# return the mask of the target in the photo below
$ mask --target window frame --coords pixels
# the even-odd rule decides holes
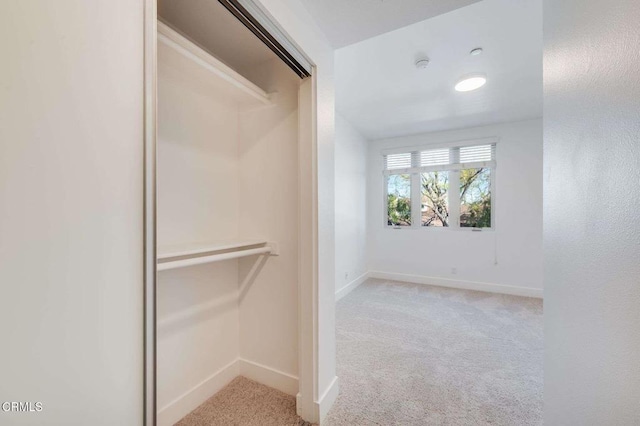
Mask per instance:
[[[387,229],[405,229],[409,230],[421,228],[440,231],[477,232],[494,232],[496,228],[496,181],[499,138],[495,137],[470,139],[437,144],[425,144],[380,150],[383,161],[382,173],[383,177],[383,227]],[[422,192],[421,176],[423,172],[414,170],[420,167],[420,151],[460,148],[478,145],[494,145],[494,157],[491,161],[492,165],[486,167],[490,169],[491,219],[491,226],[483,228],[467,227],[460,227],[460,211],[461,203],[459,191],[460,173],[461,168],[454,168],[451,164],[443,165],[440,170],[449,172],[449,188],[448,192],[449,204],[449,218],[456,218],[454,223],[448,227],[436,226],[422,226]],[[412,222],[410,226],[388,225],[388,175],[409,174],[411,178],[411,208]],[[412,153],[411,168],[387,170],[384,157],[388,155],[406,153]],[[457,158],[451,161],[456,162]],[[452,182],[456,182],[455,186]]]

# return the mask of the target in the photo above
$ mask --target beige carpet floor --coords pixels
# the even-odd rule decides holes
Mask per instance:
[[[337,359],[340,393],[323,426],[370,425],[525,426],[542,424],[543,356],[542,301],[534,299],[370,279],[337,303]],[[231,425],[238,426],[307,426],[295,413],[295,398],[244,378],[239,377],[179,422],[179,426]]]
[[[303,421],[296,414],[295,397],[289,395],[242,377],[237,377],[232,382],[177,423],[177,426],[305,426],[311,425]]]
[[[543,343],[542,300],[370,279],[337,303],[337,364],[341,393],[323,426],[346,425],[495,425],[522,426],[542,424],[543,382]]]

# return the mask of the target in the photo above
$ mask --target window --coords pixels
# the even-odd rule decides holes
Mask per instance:
[[[387,195],[388,199],[387,204],[387,224],[395,226],[411,226],[411,179],[409,174],[392,174],[387,177]]]
[[[491,227],[491,168],[473,168],[460,170],[460,226],[464,227],[487,228]]]
[[[495,167],[495,143],[487,143],[435,149],[415,150],[384,155],[384,163],[386,210],[386,226],[414,228],[421,227],[458,229],[467,228],[480,229],[492,228],[494,218],[492,197],[494,193]]]
[[[449,205],[448,196],[449,180],[447,171],[435,171],[421,174],[421,226],[449,227]]]

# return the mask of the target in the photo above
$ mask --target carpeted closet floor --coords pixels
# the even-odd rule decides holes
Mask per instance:
[[[543,354],[542,300],[370,279],[337,303],[337,363],[340,382],[340,394],[323,426],[381,425],[522,426],[542,424]],[[178,423],[182,426],[224,425],[261,426],[295,426],[306,425],[295,413],[295,398],[243,378],[237,379]]]
[[[296,414],[295,397],[289,395],[242,377],[237,377],[228,385],[181,420],[175,426],[310,426],[310,423],[304,422]]]

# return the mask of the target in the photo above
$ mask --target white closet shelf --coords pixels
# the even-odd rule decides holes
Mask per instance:
[[[244,106],[249,106],[272,105],[271,97],[265,91],[216,58],[200,47],[161,21],[158,21],[158,42],[159,42],[171,48],[200,66],[210,72],[211,78],[221,85],[228,87],[238,103]]]
[[[212,243],[203,243],[169,247],[158,250],[158,258],[157,270],[161,271],[226,260],[255,255],[265,254],[272,255],[279,255],[277,243],[260,240],[241,240],[237,241],[228,241]]]

